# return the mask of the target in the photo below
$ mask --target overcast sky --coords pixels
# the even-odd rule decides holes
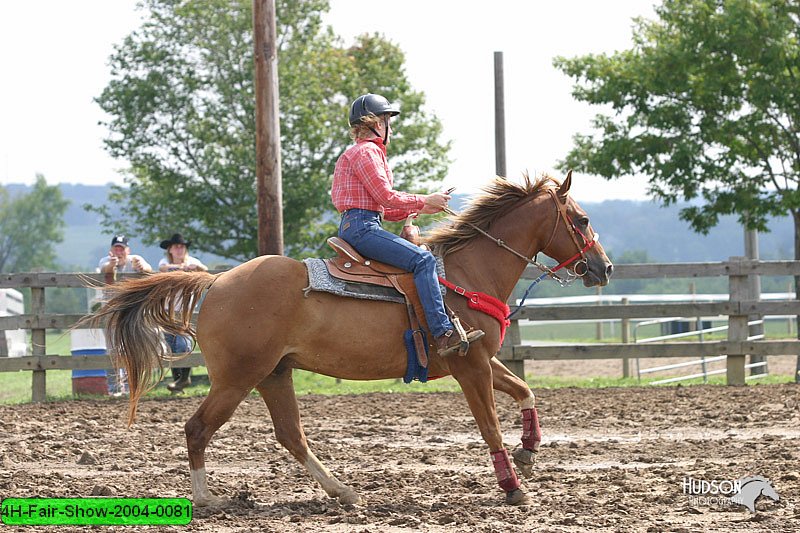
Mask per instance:
[[[576,132],[588,132],[590,119],[597,111],[571,98],[571,80],[552,67],[552,57],[609,52],[630,47],[633,16],[653,17],[652,0],[615,0],[611,2],[580,0],[561,2],[496,0],[486,3],[416,0],[361,2],[353,0],[333,0],[326,20],[348,45],[358,33],[380,32],[406,52],[406,69],[413,86],[427,95],[427,108],[443,120],[445,140],[453,140],[453,160],[445,185],[457,185],[460,192],[474,192],[494,174],[494,103],[493,54],[502,50],[504,57],[508,177],[515,179],[524,171],[553,173],[556,162],[564,157]],[[0,183],[31,183],[39,172],[49,181],[91,184],[120,183],[125,162],[112,160],[101,147],[106,131],[97,124],[104,116],[94,101],[109,80],[108,58],[114,46],[140,24],[141,14],[135,10],[136,0],[44,0],[1,3],[0,11]],[[611,182],[585,175],[575,175],[573,193],[578,200],[645,199],[645,179],[633,177]]]

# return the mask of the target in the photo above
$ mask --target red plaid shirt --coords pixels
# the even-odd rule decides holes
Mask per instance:
[[[406,218],[412,213],[420,211],[424,205],[424,196],[406,193],[393,190],[393,175],[386,158],[385,147],[379,139],[360,139],[340,156],[336,163],[331,193],[334,206],[340,212],[353,208],[357,208],[381,212],[386,221],[398,221]]]

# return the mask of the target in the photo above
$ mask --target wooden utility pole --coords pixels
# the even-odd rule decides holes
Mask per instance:
[[[495,133],[496,175],[507,178],[506,159],[505,132],[504,99],[504,85],[503,56],[503,52],[495,51],[494,56],[495,105]]]
[[[280,151],[280,133],[278,95],[278,69],[276,39],[276,13],[274,0],[253,0],[254,55],[255,69],[256,167],[258,222],[258,255],[283,255],[282,183]]]
[[[495,116],[495,139],[496,175],[506,177],[506,167],[505,125],[504,110],[504,85],[503,62],[503,53],[496,50],[494,54]],[[525,360],[514,358],[514,346],[521,345],[521,334],[518,321],[514,320],[509,327],[502,346],[500,350],[503,363],[510,371],[525,381]]]

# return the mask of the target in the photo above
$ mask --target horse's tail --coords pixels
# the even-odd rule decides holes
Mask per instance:
[[[192,313],[199,303],[202,293],[212,285],[217,276],[204,272],[184,272],[180,271],[127,280],[107,288],[108,299],[104,306],[92,316],[92,322],[105,321],[105,331],[108,350],[117,363],[126,369],[130,394],[128,416],[128,425],[132,424],[135,418],[138,401],[142,395],[153,388],[164,375],[163,360],[169,357],[169,353],[161,339],[160,330],[177,335],[189,336],[195,341],[196,333],[191,323]],[[153,372],[157,367],[160,372],[158,380],[153,380]]]

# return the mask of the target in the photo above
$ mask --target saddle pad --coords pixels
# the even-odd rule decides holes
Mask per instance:
[[[303,260],[308,272],[309,286],[303,289],[306,295],[310,291],[326,292],[340,296],[371,300],[384,301],[405,304],[405,299],[403,295],[393,288],[344,281],[331,276],[323,260],[316,258],[308,258]]]
[[[392,288],[346,282],[331,276],[323,260],[318,258],[309,258],[302,260],[307,268],[309,279],[309,286],[304,289],[306,296],[309,291],[327,292],[341,296],[382,301],[388,301],[396,303],[405,303],[405,299],[402,294]],[[438,276],[446,279],[444,261],[441,256],[435,255]],[[439,286],[443,299],[447,290],[445,286]]]

